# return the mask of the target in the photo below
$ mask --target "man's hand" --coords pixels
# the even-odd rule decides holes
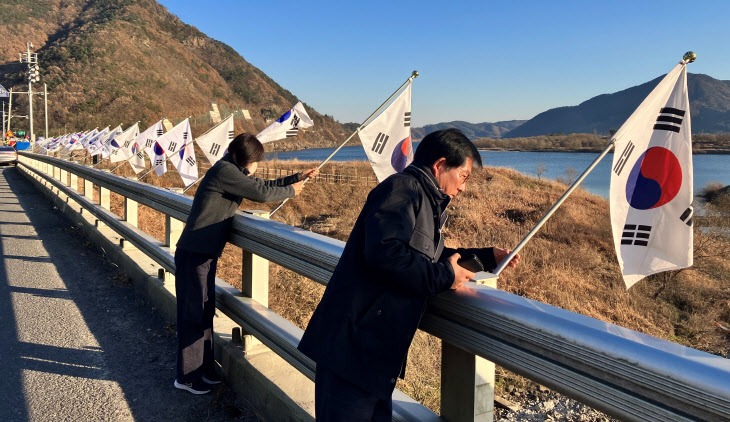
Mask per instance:
[[[495,261],[498,266],[512,251],[508,249],[503,249],[494,247],[493,250]],[[507,266],[511,268],[515,268],[519,261],[521,255],[517,254],[511,260]]]
[[[456,253],[448,257],[447,261],[451,263],[455,276],[454,281],[450,289],[454,290],[460,287],[462,284],[467,282],[475,277],[475,273],[472,272],[458,265],[457,261],[461,258],[460,254]]]
[[[304,186],[304,180],[297,182],[290,185],[291,186],[294,188],[295,192],[295,196],[299,195],[302,191]]]
[[[301,171],[300,180],[304,180],[308,178],[312,178],[316,177],[319,173],[319,169],[315,167],[316,168],[309,169],[302,172]]]

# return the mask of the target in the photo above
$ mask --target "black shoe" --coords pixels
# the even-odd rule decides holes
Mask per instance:
[[[181,383],[175,380],[174,385],[177,389],[185,390],[193,394],[199,395],[209,393],[211,390],[209,386],[205,383],[201,381]]]
[[[221,383],[223,379],[219,376],[215,370],[211,370],[211,371],[202,376],[202,380],[206,383],[210,385],[216,385]]]

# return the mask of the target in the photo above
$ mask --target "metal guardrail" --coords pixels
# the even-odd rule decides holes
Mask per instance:
[[[632,421],[730,421],[730,360],[706,353],[495,289],[475,285],[468,289],[445,293],[432,299],[421,325],[422,329],[462,349],[495,362],[502,366],[623,420]],[[231,243],[323,284],[327,283],[342,251],[342,242],[269,220],[238,213],[234,220]],[[215,289],[221,310],[306,375],[313,379],[313,363],[295,349],[302,331],[272,311],[250,299],[235,298],[227,284],[219,283]],[[29,158],[61,168],[180,220],[185,220],[192,200],[179,194],[50,157],[21,153],[21,164],[68,192],[68,187],[26,165],[24,161]],[[134,230],[106,213],[98,213],[98,217],[134,242],[145,243],[144,235],[133,241]],[[401,410],[404,420],[419,418],[394,402],[396,414]],[[156,259],[153,247],[149,255]]]

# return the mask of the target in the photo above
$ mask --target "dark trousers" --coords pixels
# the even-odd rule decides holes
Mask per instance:
[[[177,382],[189,382],[195,380],[200,380],[202,376],[214,370],[213,338],[212,337],[213,319],[215,312],[215,278],[218,258],[199,254],[176,248],[175,256],[176,272],[175,284],[177,299],[177,335],[178,339],[177,358]]]
[[[392,418],[392,399],[382,400],[341,378],[322,365],[317,365],[315,376],[315,414],[317,422],[390,422]]]

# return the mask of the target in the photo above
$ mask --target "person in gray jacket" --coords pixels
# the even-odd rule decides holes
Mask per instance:
[[[215,279],[217,262],[227,242],[235,213],[243,198],[257,202],[281,201],[299,194],[303,187],[303,180],[318,175],[317,168],[274,180],[266,181],[253,176],[264,155],[263,146],[254,135],[243,133],[235,138],[228,147],[228,153],[205,174],[195,195],[190,213],[175,252],[176,278],[178,343],[175,387],[196,394],[204,394],[210,391],[210,386],[221,382],[214,365],[212,329],[215,310]]]

